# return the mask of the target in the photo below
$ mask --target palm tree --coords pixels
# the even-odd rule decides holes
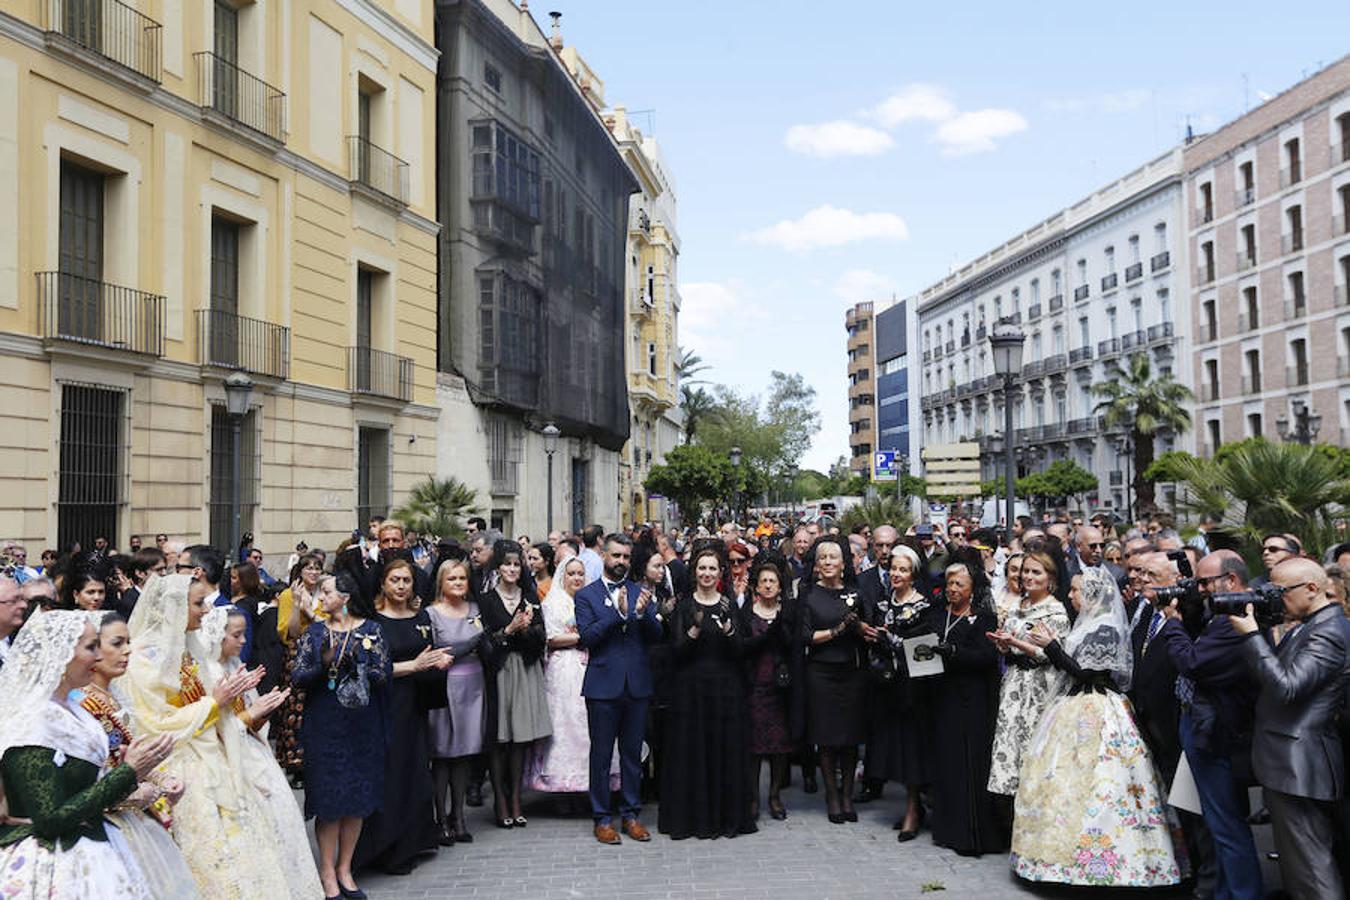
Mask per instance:
[[[1169,373],[1153,377],[1149,356],[1145,353],[1137,353],[1129,358],[1127,369],[1113,366],[1108,370],[1108,380],[1092,385],[1092,393],[1103,399],[1096,406],[1093,412],[1103,415],[1107,429],[1129,427],[1133,444],[1134,462],[1133,488],[1139,509],[1151,509],[1155,505],[1153,484],[1143,478],[1143,473],[1154,462],[1154,436],[1166,429],[1178,434],[1190,428],[1191,418],[1184,405],[1195,398],[1190,389],[1174,380]]]
[[[675,366],[675,370],[678,382],[682,384],[693,384],[700,383],[704,380],[693,378],[697,374],[710,368],[698,354],[691,350],[682,347],[678,349],[678,354]]]
[[[476,492],[453,476],[441,480],[429,475],[414,486],[404,506],[395,511],[394,516],[410,530],[426,535],[437,537],[464,537],[464,531],[462,521],[465,517],[481,511],[476,504]]]
[[[687,384],[680,387],[681,399],[681,409],[684,417],[685,443],[692,443],[700,421],[714,410],[717,405],[714,396],[703,388],[692,388]]]

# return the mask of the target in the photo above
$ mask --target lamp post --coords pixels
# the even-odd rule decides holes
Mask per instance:
[[[550,534],[553,530],[554,520],[554,492],[553,469],[554,455],[557,450],[560,433],[559,427],[550,422],[542,430],[544,448],[547,458],[547,529]]]
[[[242,455],[241,438],[242,422],[249,410],[254,383],[244,372],[234,372],[224,382],[227,412],[230,418],[232,431],[231,490],[231,552],[234,561],[238,562],[239,546],[242,534],[240,493],[241,489],[241,461]]]
[[[1289,417],[1282,415],[1276,419],[1278,433],[1282,441],[1288,442],[1292,440],[1298,444],[1309,445],[1315,441],[1322,421],[1321,415],[1312,410],[1302,398],[1293,400],[1291,405],[1294,418],[1294,426],[1291,432]]]
[[[1013,537],[1014,513],[1014,492],[1016,463],[1013,427],[1013,405],[1012,388],[1021,371],[1025,335],[1015,324],[1005,319],[995,324],[989,337],[995,373],[1003,378],[1005,417],[1004,429],[1006,522],[1005,527],[1006,540],[1010,543]]]
[[[1125,485],[1126,517],[1128,522],[1133,523],[1132,490],[1132,468],[1134,449],[1133,441],[1129,435],[1122,435],[1117,438],[1116,445],[1119,454],[1125,457]]]
[[[732,446],[728,453],[735,477],[735,484],[733,496],[732,516],[733,520],[738,520],[739,514],[740,486],[739,488],[740,468],[742,460],[742,449],[738,446]]]

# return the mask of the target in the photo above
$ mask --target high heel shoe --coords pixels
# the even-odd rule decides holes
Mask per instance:
[[[787,812],[782,802],[771,799],[768,804],[769,813],[771,818],[775,820],[785,820],[787,816]]]
[[[846,822],[857,822],[859,818],[855,810],[845,810],[842,814]]]
[[[514,826],[521,828],[527,827],[528,821],[524,815],[519,815],[514,818]]]
[[[438,844],[442,847],[452,847],[456,840],[454,833],[446,823],[443,822],[438,825]]]
[[[843,813],[829,813],[827,816],[829,821],[834,824],[844,824],[848,821]]]

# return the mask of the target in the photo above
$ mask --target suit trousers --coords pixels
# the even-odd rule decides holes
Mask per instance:
[[[1180,721],[1181,740],[1199,795],[1204,821],[1211,833],[1218,864],[1213,894],[1214,900],[1260,900],[1265,896],[1258,852],[1245,814],[1239,786],[1234,783],[1230,756],[1223,754],[1215,754],[1197,746],[1189,713],[1183,710]]]
[[[595,824],[609,824],[612,820],[612,799],[610,787],[610,772],[616,740],[620,757],[621,791],[620,815],[623,820],[639,818],[641,802],[641,752],[650,698],[633,698],[626,689],[620,697],[612,699],[586,699],[590,745],[589,768],[589,795]]]
[[[1280,855],[1279,865],[1285,890],[1296,900],[1320,900],[1344,897],[1342,882],[1333,854],[1335,828],[1334,803],[1296,796],[1265,788],[1264,795],[1267,808],[1270,812],[1276,848]]]

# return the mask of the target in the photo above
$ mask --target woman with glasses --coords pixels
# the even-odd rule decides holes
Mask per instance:
[[[735,541],[728,546],[727,558],[729,571],[725,593],[734,600],[738,609],[743,608],[751,596],[752,590],[749,578],[751,555],[749,547],[741,541]]]
[[[320,556],[308,552],[300,556],[290,572],[289,585],[276,598],[277,634],[284,648],[285,662],[279,686],[290,688],[296,660],[298,638],[314,623],[325,619],[320,596],[320,584],[323,577],[323,563]],[[305,691],[297,686],[291,692],[276,718],[277,732],[275,747],[278,762],[295,783],[302,784],[303,772],[303,749],[300,737],[305,701]]]

